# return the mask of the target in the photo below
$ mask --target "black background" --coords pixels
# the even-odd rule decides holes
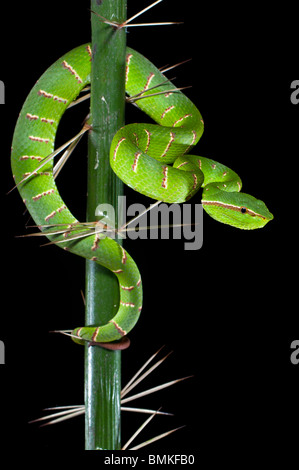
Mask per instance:
[[[244,459],[261,454],[266,458],[290,455],[296,450],[298,411],[299,367],[290,362],[290,343],[298,337],[296,293],[297,275],[296,237],[297,136],[299,109],[290,102],[290,83],[297,78],[295,13],[284,3],[282,9],[262,11],[259,2],[236,8],[235,3],[199,6],[193,1],[166,0],[138,20],[143,21],[183,21],[183,25],[128,29],[127,42],[159,67],[192,58],[189,62],[168,74],[178,86],[193,86],[185,91],[202,113],[206,129],[194,153],[215,159],[233,168],[242,178],[244,191],[264,200],[275,218],[262,230],[242,231],[217,223],[204,214],[204,243],[199,251],[184,251],[183,241],[152,240],[126,241],[125,246],[140,267],[144,288],[144,307],[140,321],[129,336],[133,346],[122,355],[123,383],[163,344],[165,352],[175,351],[138,391],[181,376],[194,375],[191,379],[136,403],[141,406],[151,406],[175,413],[174,417],[156,417],[145,434],[145,438],[185,423],[185,428],[148,448],[150,452],[175,451],[232,459],[240,452]],[[5,85],[5,105],[0,106],[2,154],[1,229],[3,278],[0,339],[6,344],[6,363],[1,369],[1,415],[5,433],[4,449],[19,447],[31,456],[36,451],[79,451],[84,448],[84,417],[43,429],[27,422],[40,416],[44,407],[83,403],[83,349],[61,335],[48,334],[51,330],[72,328],[83,323],[84,309],[80,291],[84,289],[84,260],[53,247],[41,248],[38,240],[15,238],[25,231],[27,216],[18,193],[5,194],[13,185],[9,159],[11,140],[18,113],[31,87],[48,66],[68,50],[90,40],[90,14],[88,1],[82,1],[81,5],[53,0],[50,4],[32,1],[5,8],[3,18],[9,27],[1,30],[1,79]],[[58,187],[78,218],[84,219],[86,150],[86,140],[59,178]],[[62,142],[78,131],[88,109],[74,110],[72,118],[63,118],[64,129],[59,129],[58,142]],[[123,414],[123,441],[127,439],[145,418]],[[151,3],[147,1],[128,1],[128,17]],[[132,108],[127,110],[127,122],[147,119]],[[147,203],[144,198],[127,190],[130,201]],[[191,202],[201,203],[199,193]]]

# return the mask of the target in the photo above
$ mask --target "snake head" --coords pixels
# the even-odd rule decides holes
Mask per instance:
[[[205,187],[203,191],[202,201],[203,207],[208,214],[217,221],[233,226],[240,229],[250,230],[264,227],[267,223],[273,219],[273,216],[268,209],[264,202],[248,194],[236,192],[228,192],[218,189],[213,183]]]

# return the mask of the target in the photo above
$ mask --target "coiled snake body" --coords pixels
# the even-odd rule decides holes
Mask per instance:
[[[140,54],[128,47],[126,58],[126,92],[131,96],[144,91],[143,97],[150,94],[153,87],[159,86],[159,94],[137,101],[138,106],[148,114],[158,124],[130,124],[119,130],[113,138],[110,154],[111,165],[116,174],[128,185],[138,191],[155,199],[171,203],[180,203],[189,199],[203,186],[202,204],[207,213],[217,220],[244,229],[262,228],[273,217],[263,202],[240,192],[241,181],[237,174],[222,164],[206,158],[187,154],[198,141],[203,133],[203,120],[196,106],[179,90],[169,92],[169,82],[165,83],[165,76],[150,62]],[[60,195],[54,180],[52,160],[39,169],[41,161],[53,152],[57,128],[64,111],[90,81],[91,59],[90,44],[85,44],[67,53],[52,65],[42,76],[33,88],[25,101],[16,125],[13,138],[11,160],[14,178],[25,204],[36,224],[47,234],[47,224],[63,224],[74,227],[78,222],[69,210]],[[120,339],[132,329],[138,320],[142,305],[142,285],[139,271],[133,259],[115,240],[96,233],[77,240],[68,240],[66,235],[48,235],[49,240],[64,241],[62,245],[66,250],[95,261],[115,273],[119,281],[120,303],[117,313],[106,325],[76,328],[73,332],[78,341],[109,342]]]

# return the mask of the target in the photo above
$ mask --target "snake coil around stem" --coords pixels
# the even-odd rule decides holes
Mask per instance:
[[[273,216],[262,201],[241,192],[241,181],[237,174],[225,166],[213,160],[188,154],[201,137],[204,127],[202,117],[196,106],[159,71],[154,65],[138,52],[127,47],[126,62],[126,92],[130,97],[142,93],[142,98],[135,103],[154,120],[157,124],[130,124],[120,129],[113,138],[110,153],[110,162],[114,171],[124,183],[145,195],[158,200],[171,203],[181,203],[191,198],[199,189],[203,188],[202,203],[205,210],[209,215],[220,222],[244,229],[262,228]],[[73,330],[72,337],[78,343],[88,342],[94,344],[115,342],[125,337],[138,321],[142,306],[142,284],[139,270],[131,256],[114,240],[96,233],[72,241],[63,235],[52,235],[47,225],[62,225],[76,227],[77,221],[61,198],[54,180],[52,158],[41,167],[42,160],[53,153],[56,134],[61,117],[67,108],[90,81],[91,61],[91,51],[89,43],[74,49],[59,59],[42,75],[29,94],[23,106],[15,128],[12,145],[11,162],[15,182],[27,208],[35,222],[50,240],[60,244],[64,249],[100,264],[114,273],[119,280],[120,302],[117,314],[105,325],[80,327]],[[155,87],[159,87],[159,93],[152,92]],[[118,347],[127,342],[123,339]]]

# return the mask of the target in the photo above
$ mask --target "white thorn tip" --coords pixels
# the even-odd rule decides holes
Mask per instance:
[[[122,450],[125,450],[138,435],[149,423],[156,415],[157,413],[160,409],[159,407],[159,410],[155,411],[151,416],[144,421],[144,422],[131,437],[126,443],[123,447]]]
[[[181,426],[177,428],[176,428],[161,434],[142,443],[136,446],[129,449],[127,450],[137,450],[150,444],[171,434],[176,431],[185,427],[186,426]]]
[[[150,394],[154,393],[163,389],[171,386],[182,381],[192,377],[194,376],[189,376],[187,377],[186,377],[174,380],[157,386],[139,393],[135,395],[122,399],[122,403],[125,403]]]

